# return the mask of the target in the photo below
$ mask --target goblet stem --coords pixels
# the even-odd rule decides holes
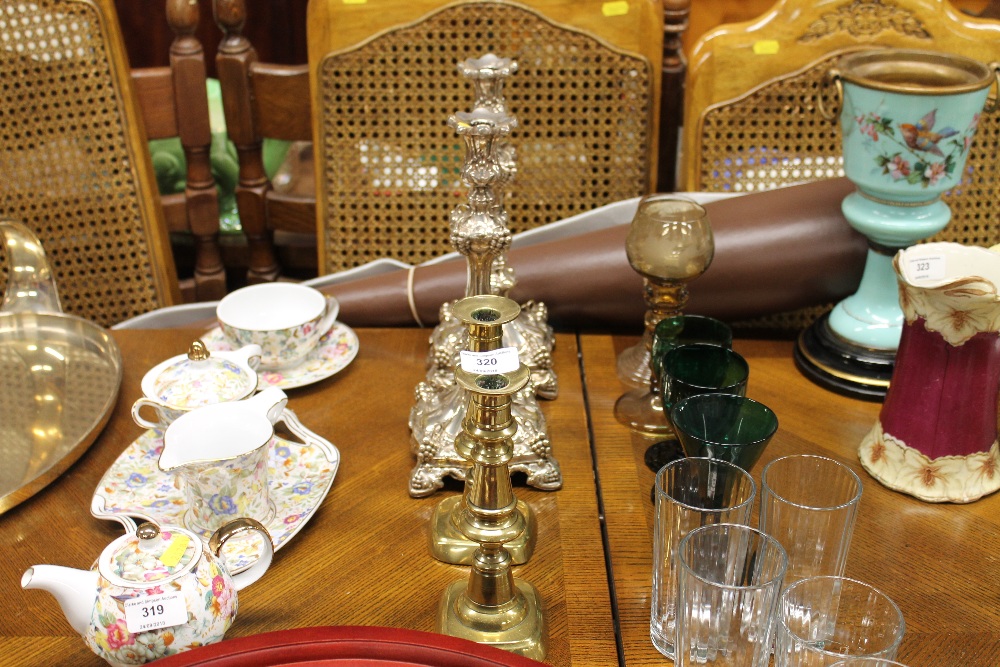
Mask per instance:
[[[644,332],[640,342],[622,352],[619,356],[616,368],[618,377],[623,383],[636,388],[648,388],[651,384],[651,374],[650,363],[654,331],[658,323],[665,318],[680,315],[688,300],[689,294],[686,282],[676,281],[655,281],[645,277],[644,282],[644,297],[647,308],[644,318]]]

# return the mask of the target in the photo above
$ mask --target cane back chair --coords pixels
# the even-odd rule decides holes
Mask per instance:
[[[374,3],[345,3],[340,0],[310,0],[308,16],[309,59],[316,166],[320,273],[334,272],[387,256],[413,265],[450,251],[449,212],[466,198],[467,189],[460,179],[465,147],[446,122],[451,115],[472,108],[472,86],[456,71],[458,62],[490,52],[515,59],[520,69],[505,83],[505,97],[518,125],[509,138],[516,151],[517,173],[504,198],[513,233],[651,191],[656,179],[657,126],[663,37],[663,9],[659,0],[604,2],[600,0],[488,0],[445,3],[428,0],[387,0]]]
[[[177,283],[143,127],[135,101],[125,52],[111,0],[37,0],[0,3],[0,174],[0,216],[22,220],[38,235],[52,263],[64,310],[105,325],[179,300]]]
[[[825,83],[826,74],[839,56],[855,50],[885,47],[913,48],[954,53],[985,62],[1000,61],[1000,23],[973,18],[959,13],[944,0],[779,0],[768,12],[754,20],[721,26],[705,34],[693,47],[687,75],[681,165],[683,190],[747,192],[843,175],[840,123],[823,117],[819,101],[837,112],[834,88]],[[983,114],[962,184],[943,197],[952,210],[952,222],[932,240],[948,240],[989,246],[1000,242],[1000,225],[996,224],[995,203],[1000,197],[1000,175],[996,156],[1000,147],[1000,113]],[[822,312],[822,308],[798,314],[776,326],[798,329]]]
[[[166,0],[166,20],[174,36],[169,52],[170,66],[132,69],[131,76],[148,138],[152,140],[178,138],[184,154],[186,169],[183,191],[160,195],[166,225],[169,233],[192,237],[194,258],[193,277],[179,281],[185,301],[221,300],[227,290],[225,270],[219,244],[220,221],[218,196],[210,158],[212,135],[206,85],[206,70],[203,46],[195,34],[200,21],[200,5],[184,0]],[[185,243],[177,243],[175,253],[182,251],[187,249]]]

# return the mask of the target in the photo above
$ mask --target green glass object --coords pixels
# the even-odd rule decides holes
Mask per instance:
[[[694,395],[708,393],[745,394],[749,371],[749,367],[745,359],[738,353],[728,348],[702,343],[681,346],[670,350],[664,358],[662,382],[663,390],[662,398],[664,410],[669,412],[671,408],[682,400]]]
[[[680,346],[698,343],[708,344],[726,348],[732,348],[732,329],[723,322],[711,317],[696,315],[679,315],[661,320],[654,329],[652,346],[651,367],[654,381],[658,384],[662,374],[663,361],[669,351]],[[659,391],[659,386],[653,391]]]
[[[656,325],[653,332],[650,362],[651,373],[650,386],[646,389],[636,389],[622,396],[618,402],[631,401],[640,405],[650,405],[649,410],[655,411],[663,428],[652,434],[668,436],[672,431],[669,421],[669,414],[664,412],[661,398],[662,388],[661,382],[663,361],[668,351],[683,345],[703,343],[731,349],[732,341],[732,329],[723,322],[714,318],[698,315],[678,315],[665,318]],[[646,449],[644,460],[648,468],[656,472],[664,465],[684,455],[675,439],[670,438],[655,443]]]
[[[678,402],[671,410],[671,416],[679,442],[687,457],[706,457],[726,461],[749,471],[758,460],[778,428],[778,420],[774,412],[764,404],[740,395],[717,393],[706,393],[690,396]]]

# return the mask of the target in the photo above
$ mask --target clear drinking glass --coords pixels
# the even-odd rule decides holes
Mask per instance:
[[[831,667],[909,667],[906,665],[896,661],[877,658],[855,657],[840,660],[832,664]]]
[[[778,429],[778,420],[774,412],[764,404],[745,397],[733,394],[707,393],[687,397],[674,405],[671,411],[671,420],[685,455],[725,460],[735,464],[748,471],[753,467]]]
[[[679,195],[658,193],[643,197],[632,220],[626,242],[626,253],[632,268],[644,278],[646,307],[644,336],[640,343],[623,351],[616,362],[619,379],[632,387],[645,388],[650,380],[649,358],[653,331],[657,323],[664,318],[680,314],[688,299],[687,283],[704,274],[714,257],[714,240],[707,213],[704,208],[692,200]]]
[[[775,617],[788,557],[776,540],[760,531],[744,525],[718,524],[692,530],[681,542],[677,549],[678,571],[676,643],[674,660],[677,667],[692,665],[709,665],[717,667],[767,667],[770,659]]]
[[[776,459],[764,467],[761,476],[762,489],[759,528],[777,539],[788,553],[789,565],[786,578],[786,586],[807,577],[826,575],[843,576],[862,490],[861,480],[848,466],[829,458],[813,455],[792,455]]]
[[[722,523],[745,524],[749,521],[756,490],[752,477],[742,469],[730,463],[703,458],[683,458],[667,464],[656,474],[652,594],[650,634],[653,645],[667,657],[672,657],[675,631],[676,583],[676,561],[675,554],[679,541],[692,530],[707,525]]]
[[[904,634],[905,624],[900,609],[888,596],[868,584],[856,580],[834,576],[820,576],[803,579],[788,586],[782,594],[778,614],[775,650],[775,667],[828,667],[848,656],[894,659]]]

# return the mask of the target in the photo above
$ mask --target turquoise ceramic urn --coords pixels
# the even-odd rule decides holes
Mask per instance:
[[[893,350],[898,346],[903,320],[896,293],[896,280],[890,263],[894,252],[943,230],[950,218],[950,210],[939,197],[961,181],[966,160],[997,69],[953,54],[903,49],[882,49],[855,53],[842,57],[830,74],[842,97],[841,124],[845,173],[858,189],[843,201],[843,211],[850,224],[869,239],[871,248],[865,274],[859,292],[837,306],[831,315],[830,325],[837,334],[869,348]]]
[[[803,332],[796,347],[796,361],[803,372],[822,385],[850,395],[880,399],[888,388],[904,324],[892,262],[895,253],[943,230],[952,215],[940,196],[951,189],[960,197],[962,180],[975,178],[966,172],[966,161],[983,113],[996,109],[996,98],[988,95],[998,76],[998,66],[947,53],[905,49],[877,49],[853,52],[839,58],[828,73],[828,81],[836,87],[845,174],[857,187],[842,203],[842,210],[850,225],[867,238],[869,247],[865,268],[858,290]],[[831,120],[837,118],[823,109],[821,96],[819,109]]]

